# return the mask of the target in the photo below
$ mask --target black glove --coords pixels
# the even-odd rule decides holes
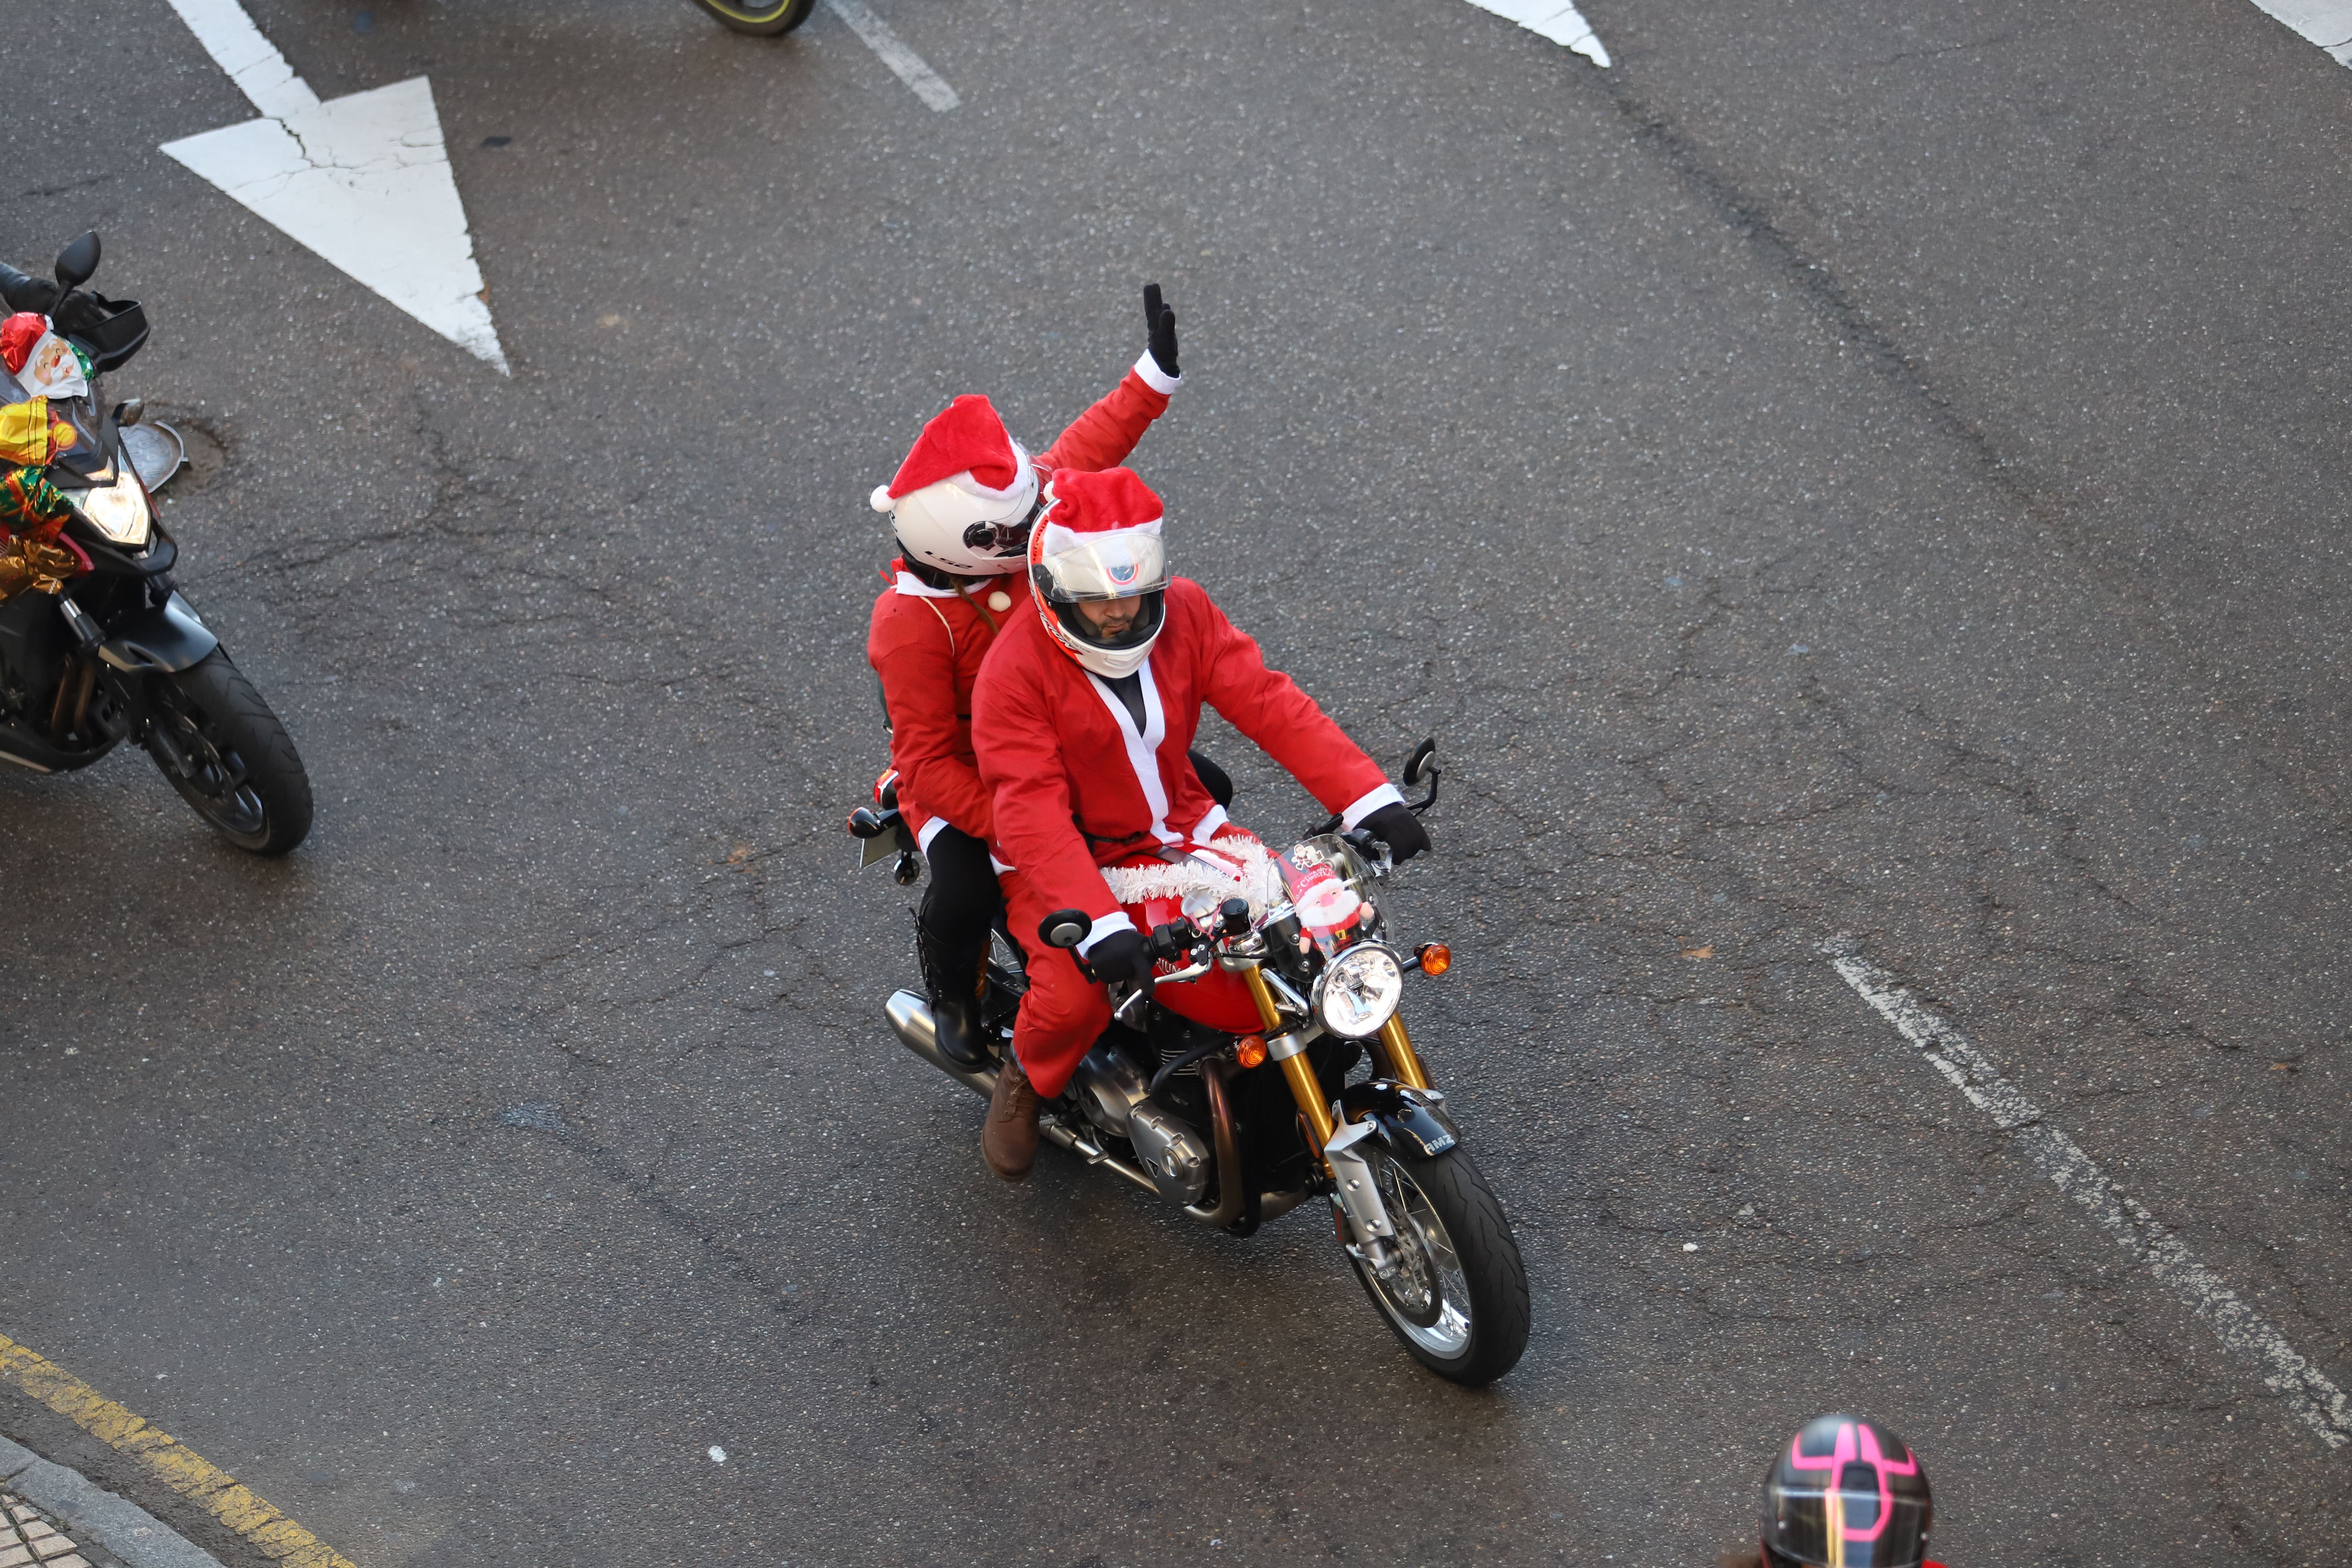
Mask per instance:
[[[1381,807],[1362,820],[1360,826],[1387,847],[1393,861],[1402,863],[1420,853],[1433,850],[1433,846],[1430,837],[1418,816],[1402,803],[1393,803]]]
[[[103,323],[108,317],[94,296],[85,291],[74,290],[55,304],[49,312],[54,325],[60,332],[69,335],[89,333]]]
[[[59,290],[55,283],[19,272],[14,268],[0,266],[0,300],[4,300],[11,310],[27,310],[47,315],[56,304]]]
[[[1171,378],[1179,378],[1176,318],[1173,309],[1163,303],[1160,285],[1154,283],[1144,286],[1144,300],[1149,352],[1160,369]]]
[[[1106,983],[1121,980],[1147,982],[1151,978],[1153,963],[1146,934],[1130,929],[1109,932],[1093,944],[1086,962],[1098,981]]]

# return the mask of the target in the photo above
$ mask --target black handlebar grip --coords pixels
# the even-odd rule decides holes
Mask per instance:
[[[1051,912],[1041,921],[1038,929],[1038,937],[1046,946],[1066,951],[1073,950],[1084,940],[1091,927],[1091,921],[1082,910],[1066,909]]]

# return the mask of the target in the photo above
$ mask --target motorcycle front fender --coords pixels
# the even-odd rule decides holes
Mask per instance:
[[[123,622],[98,649],[100,659],[114,668],[128,673],[174,673],[190,668],[220,647],[219,639],[206,628],[184,596],[174,590],[161,608],[148,610]]]
[[[1346,1121],[1371,1120],[1382,1142],[1394,1154],[1426,1160],[1447,1152],[1461,1142],[1451,1117],[1443,1110],[1443,1096],[1388,1079],[1374,1079],[1347,1086],[1340,1095],[1341,1109]]]

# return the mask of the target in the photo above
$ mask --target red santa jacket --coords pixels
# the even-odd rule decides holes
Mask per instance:
[[[1326,809],[1341,814],[1349,826],[1400,795],[1375,763],[1286,676],[1267,668],[1256,644],[1230,622],[1195,582],[1175,577],[1166,593],[1164,626],[1139,673],[1147,721],[1139,729],[1111,686],[1081,668],[1046,636],[1033,599],[999,637],[973,693],[980,774],[993,794],[997,852],[1041,890],[1050,907],[1082,909],[1094,922],[1082,951],[1103,934],[1132,927],[1098,869],[1181,843],[1207,840],[1225,821],[1188,759],[1203,701],[1291,773]]]
[[[984,842],[993,836],[990,795],[978,774],[972,742],[972,692],[982,658],[1010,613],[1034,615],[1027,585],[1018,573],[983,580],[965,593],[931,587],[906,570],[903,558],[890,563],[893,585],[877,599],[869,624],[868,659],[882,681],[901,811],[926,847],[940,826],[950,824]],[[1111,393],[1083,412],[1035,461],[1041,485],[1056,467],[1097,470],[1121,465],[1151,424],[1166,410],[1174,383],[1146,354]],[[1002,596],[1003,609],[991,605],[992,596]]]

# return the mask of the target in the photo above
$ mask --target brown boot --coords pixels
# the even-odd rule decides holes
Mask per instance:
[[[1007,1050],[992,1095],[982,1137],[982,1153],[992,1172],[1009,1183],[1025,1180],[1034,1162],[1038,1142],[1039,1098],[1013,1051]]]

